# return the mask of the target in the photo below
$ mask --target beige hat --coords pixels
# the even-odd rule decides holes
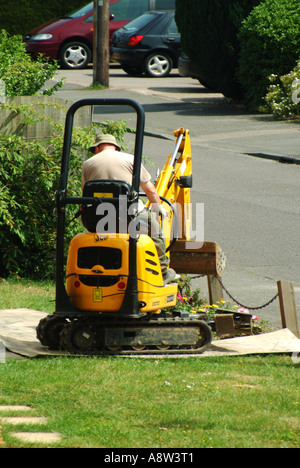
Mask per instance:
[[[115,146],[118,151],[121,151],[121,149],[117,143],[116,138],[112,135],[108,134],[105,134],[96,136],[95,141],[95,142],[89,149],[89,151],[93,152],[94,148],[101,144],[111,144]]]

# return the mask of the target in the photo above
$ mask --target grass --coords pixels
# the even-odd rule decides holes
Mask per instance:
[[[62,357],[20,361],[9,361],[5,364],[0,364],[0,404],[30,405],[37,416],[47,416],[48,423],[44,430],[62,433],[63,441],[57,446],[88,448],[137,448],[146,447],[150,448],[247,447],[289,447],[300,447],[299,424],[299,371],[289,356],[244,357],[193,359],[152,359],[96,358],[91,357],[77,358]],[[2,438],[6,447],[22,447],[31,445],[18,442],[9,435],[15,428],[2,423]],[[29,430],[21,426],[18,430]]]
[[[86,88],[83,89],[85,90],[104,90],[109,89],[103,85],[99,82],[94,82],[96,83],[93,83],[89,86]]]
[[[269,355],[265,356],[242,356],[221,358],[149,359],[102,357],[65,357],[18,360],[8,360],[0,365],[0,405],[30,405],[34,415],[48,417],[48,424],[42,428],[33,426],[32,430],[62,433],[63,441],[53,445],[69,448],[144,448],[197,448],[206,447],[233,448],[280,447],[295,448],[300,446],[299,394],[299,366],[287,355]],[[33,307],[44,302],[47,309],[53,293],[53,285],[20,281],[14,280],[0,283],[1,308],[16,307],[18,303],[25,307]],[[0,433],[0,445],[7,448],[39,446],[18,441],[11,436],[12,431],[31,430],[26,426],[15,427],[1,422]]]
[[[55,289],[54,283],[50,281],[36,281],[13,278],[5,280],[0,278],[0,309],[26,308],[43,311],[47,313],[51,313],[54,311]]]

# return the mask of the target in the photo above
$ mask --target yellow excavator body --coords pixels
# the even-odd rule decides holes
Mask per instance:
[[[121,308],[127,286],[129,271],[129,234],[112,234],[80,233],[73,238],[69,246],[66,276],[66,290],[74,307],[80,311],[103,312],[116,312]],[[137,244],[137,263],[138,297],[141,313],[157,313],[163,308],[175,306],[177,297],[177,284],[164,285],[156,248],[152,239],[146,235],[140,235]]]

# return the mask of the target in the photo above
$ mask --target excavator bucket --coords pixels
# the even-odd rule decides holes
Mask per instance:
[[[171,267],[178,273],[203,274],[221,277],[225,269],[226,263],[226,258],[220,246],[214,242],[207,242],[201,243],[192,241],[178,240],[172,247],[170,251],[170,257]]]

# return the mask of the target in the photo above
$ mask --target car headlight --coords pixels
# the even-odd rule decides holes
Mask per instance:
[[[52,35],[50,34],[35,34],[37,35],[33,35],[29,38],[32,40],[40,41],[47,40],[51,39],[52,37]]]

